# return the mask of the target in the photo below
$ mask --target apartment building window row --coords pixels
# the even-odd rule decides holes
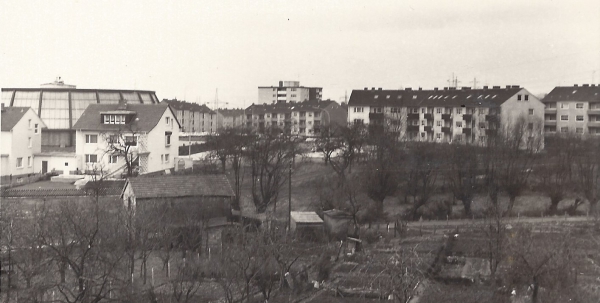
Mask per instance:
[[[364,108],[362,107],[354,107],[354,112],[356,113],[360,113],[364,112]],[[295,113],[294,115],[296,115]]]
[[[561,121],[568,121],[569,120],[568,115],[561,115]]]
[[[95,154],[86,154],[85,157],[85,162],[88,163],[97,163],[97,155]]]
[[[576,108],[579,109],[583,109],[584,108],[584,104],[582,103],[576,103]]]
[[[126,124],[126,115],[119,115],[109,114],[105,114],[103,118],[103,123],[106,124]]]
[[[585,121],[584,120],[584,119],[583,115],[577,115],[576,117],[576,121],[581,122]]]

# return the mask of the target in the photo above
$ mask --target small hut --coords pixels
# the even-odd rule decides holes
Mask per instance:
[[[352,221],[352,216],[348,213],[340,210],[333,209],[323,212],[324,226],[326,233],[330,239],[341,240],[345,239],[347,235],[353,234]]]

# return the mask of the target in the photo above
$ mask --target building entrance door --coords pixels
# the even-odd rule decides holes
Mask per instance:
[[[46,174],[48,170],[48,161],[42,161],[42,174]]]

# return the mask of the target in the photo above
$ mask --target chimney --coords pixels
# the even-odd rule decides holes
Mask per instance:
[[[485,90],[488,89],[488,86],[483,86],[484,91]]]
[[[591,84],[592,87],[595,87],[597,85],[595,84]]]
[[[422,91],[422,87],[419,87],[418,90],[421,91]]]
[[[582,84],[583,87],[589,87],[589,84]]]
[[[456,87],[449,87],[449,90],[456,90]]]
[[[375,87],[372,87],[371,90],[375,90]]]
[[[512,88],[520,88],[520,86],[518,85],[512,85]]]
[[[364,87],[364,90],[368,90],[368,87]]]
[[[511,85],[506,85],[506,89],[510,89],[511,87]]]
[[[438,87],[434,87],[434,91],[438,91]]]
[[[578,84],[574,84],[574,87],[578,87]]]
[[[469,87],[462,87],[462,89],[463,91],[472,89]]]
[[[283,81],[279,81],[279,87],[283,87]]]
[[[411,87],[407,87],[406,89],[405,87],[405,91],[412,91],[412,88]]]
[[[381,87],[377,89],[380,91],[383,89]]]
[[[493,89],[499,89],[502,87],[498,86],[493,86]]]

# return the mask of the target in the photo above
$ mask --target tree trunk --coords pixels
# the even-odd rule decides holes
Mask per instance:
[[[558,210],[558,205],[562,199],[561,199],[557,197],[551,197],[551,203],[549,209],[549,213],[550,215],[554,215],[557,214]]]
[[[464,208],[465,215],[468,217],[470,217],[472,213],[471,208],[472,199],[470,198],[466,198],[461,200],[463,204]]]
[[[533,288],[532,299],[532,303],[537,303],[538,299],[538,295],[539,287],[537,276],[534,276],[533,279]]]
[[[517,195],[509,195],[509,204],[505,213],[505,215],[510,216],[511,213],[515,203]]]

